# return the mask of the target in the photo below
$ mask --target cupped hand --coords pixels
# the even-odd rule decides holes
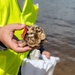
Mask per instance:
[[[16,24],[9,24],[11,25],[7,25],[1,28],[0,29],[0,40],[6,47],[11,49],[15,51],[16,52],[24,52],[32,49],[28,46],[23,47],[19,46],[19,40],[18,40],[14,38],[13,39],[14,33],[16,30],[20,30],[24,28],[25,26],[26,25]]]

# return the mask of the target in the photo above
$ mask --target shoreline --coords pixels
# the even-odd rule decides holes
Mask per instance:
[[[54,47],[51,47],[51,45],[49,44],[46,45],[46,44],[44,46],[47,51],[49,51],[51,53],[51,56],[55,56],[60,58],[60,62],[59,63],[57,63],[57,65],[55,66],[54,74],[53,75],[75,75],[75,50],[70,50],[70,49],[68,49],[68,48],[66,49],[66,48],[64,48],[66,46],[62,47],[61,49],[55,48]],[[63,48],[64,48],[64,49]]]

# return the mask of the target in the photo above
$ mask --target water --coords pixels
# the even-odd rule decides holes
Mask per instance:
[[[50,44],[48,45],[52,48],[50,49],[57,49],[65,51],[74,50],[75,50],[75,0],[34,0],[35,3],[39,3],[39,8],[40,6],[38,16],[36,23],[44,28],[45,32],[47,36],[47,38]]]

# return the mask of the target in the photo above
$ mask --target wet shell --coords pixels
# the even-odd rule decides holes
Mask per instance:
[[[25,41],[25,45],[27,45],[31,47],[39,46],[39,44],[40,44],[42,40],[44,40],[46,36],[45,35],[44,30],[40,27],[36,25],[35,25],[31,27],[28,27],[28,30],[24,38],[22,39]]]
[[[45,39],[45,34],[43,32],[40,37],[42,41],[43,40]]]
[[[24,40],[23,42],[23,46],[21,47],[23,47],[27,44]]]

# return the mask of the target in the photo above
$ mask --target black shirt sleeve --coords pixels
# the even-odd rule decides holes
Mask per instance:
[[[1,41],[0,43],[0,51],[3,51],[7,49],[7,48]]]

